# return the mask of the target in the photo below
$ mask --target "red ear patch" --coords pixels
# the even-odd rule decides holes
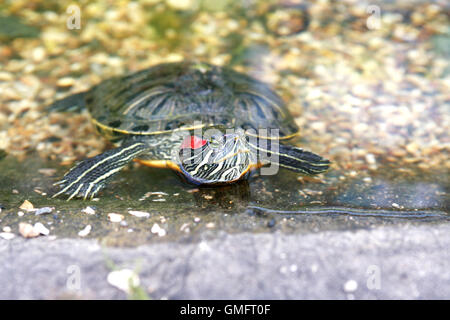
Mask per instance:
[[[180,147],[182,149],[188,148],[193,149],[201,148],[203,146],[207,143],[207,140],[204,140],[196,136],[189,136],[185,138]]]

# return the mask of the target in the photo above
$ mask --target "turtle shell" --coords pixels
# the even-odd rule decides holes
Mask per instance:
[[[127,134],[146,135],[170,133],[176,130],[184,130],[193,129],[195,123],[201,127],[214,127],[252,129],[278,129],[280,138],[293,136],[298,132],[298,128],[280,97],[264,83],[236,71],[203,63],[182,62],[162,64],[125,76],[108,79],[93,87],[85,96],[86,105],[100,131],[111,131],[116,135]]]

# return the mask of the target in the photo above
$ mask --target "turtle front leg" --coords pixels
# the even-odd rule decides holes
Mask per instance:
[[[105,186],[107,181],[120,171],[126,165],[138,156],[148,150],[148,145],[141,142],[129,143],[120,147],[110,150],[81,162],[71,169],[64,175],[63,179],[55,184],[60,186],[61,190],[51,197],[56,197],[61,194],[65,194],[69,195],[68,201],[74,197],[93,198],[95,194],[101,190]]]

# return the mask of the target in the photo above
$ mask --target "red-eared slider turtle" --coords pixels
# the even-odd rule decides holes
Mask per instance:
[[[330,162],[313,153],[281,142],[297,135],[298,128],[279,96],[265,84],[239,72],[203,63],[182,62],[158,65],[129,75],[106,80],[87,91],[76,94],[55,102],[49,107],[49,111],[64,111],[86,107],[90,113],[94,124],[100,133],[115,143],[117,147],[81,162],[74,167],[57,183],[61,189],[55,196],[66,194],[71,198],[76,197],[91,198],[106,185],[107,181],[133,160],[154,167],[173,169],[193,184],[224,184],[246,178],[251,170],[265,166],[273,169],[278,166],[309,175],[321,173],[328,169]]]

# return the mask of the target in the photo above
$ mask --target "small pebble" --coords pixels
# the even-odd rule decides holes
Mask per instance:
[[[96,212],[93,207],[89,206],[88,206],[82,210],[82,212],[90,215],[94,215]]]
[[[40,232],[34,228],[31,224],[22,222],[20,223],[19,224],[19,233],[25,238],[32,238],[36,237],[40,235]]]
[[[152,227],[151,230],[152,233],[158,233],[161,228],[160,227],[156,222]]]
[[[34,230],[40,234],[45,235],[45,236],[49,235],[50,230],[46,228],[42,223],[39,222],[37,223],[33,226]]]
[[[376,159],[374,155],[370,153],[369,153],[365,155],[366,161],[369,164],[376,164]]]
[[[358,174],[359,173],[353,170],[349,172],[349,175],[352,177],[356,177]]]
[[[46,196],[48,194],[36,188],[35,190],[34,188],[34,192],[35,192],[43,196]]]
[[[168,5],[172,8],[178,10],[187,10],[191,9],[194,2],[193,0],[167,0],[167,5]]]
[[[152,226],[151,231],[152,233],[157,234],[161,237],[166,235],[166,231],[162,228],[156,223]]]
[[[141,211],[135,211],[132,210],[128,211],[128,213],[134,216],[139,217],[148,218],[150,215],[150,213]]]
[[[74,83],[74,79],[69,77],[65,77],[60,79],[57,81],[57,86],[62,87],[69,87],[73,85]]]
[[[358,287],[358,283],[354,280],[348,280],[344,285],[344,291],[347,292],[352,292],[356,291],[357,287]]]
[[[409,143],[406,147],[406,149],[409,153],[414,154],[419,150],[419,145],[417,143],[413,142],[411,143]]]
[[[5,72],[0,72],[0,81],[12,81],[14,78],[12,74]]]
[[[124,220],[119,223],[121,227],[127,227],[128,225],[128,223]]]
[[[127,293],[129,293],[133,287],[136,287],[140,285],[140,281],[138,276],[133,270],[127,269],[123,269],[121,270],[113,271],[108,274],[107,279],[108,283],[113,286]]]
[[[124,216],[120,214],[113,213],[110,213],[109,212],[108,217],[111,222],[115,222],[116,223],[122,221],[124,218]]]
[[[3,227],[2,231],[3,229],[3,232],[10,232],[13,230],[8,226],[4,226],[6,227]]]
[[[4,232],[0,233],[0,238],[4,239],[5,240],[10,240],[14,238],[16,236],[12,233],[8,232]]]
[[[85,228],[78,232],[78,236],[83,237],[87,236],[90,232],[92,228],[91,225],[87,225]]]
[[[268,227],[270,228],[274,227],[276,223],[275,219],[272,218],[267,224]]]
[[[45,59],[46,55],[45,49],[42,47],[36,47],[36,48],[32,50],[32,57],[31,57],[33,61],[38,63],[43,61]]]
[[[370,177],[367,177],[363,178],[363,181],[367,183],[371,183],[372,182],[372,178]]]

